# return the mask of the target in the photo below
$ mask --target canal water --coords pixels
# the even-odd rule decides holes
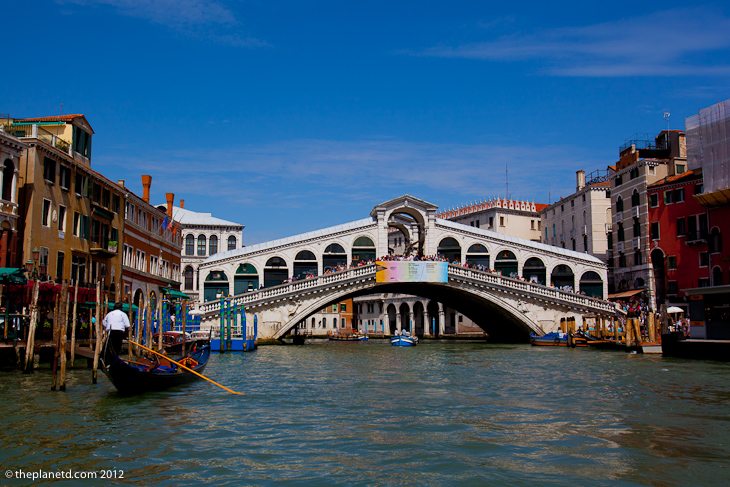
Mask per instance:
[[[235,396],[202,381],[180,389],[134,397],[119,397],[104,375],[92,386],[88,369],[71,371],[67,393],[50,392],[50,371],[0,373],[0,465],[3,470],[122,470],[125,483],[183,485],[215,482],[221,485],[456,485],[727,485],[730,475],[730,364],[676,360],[614,352],[460,343],[424,343],[413,349],[394,348],[381,341],[365,343],[314,343],[303,346],[271,346],[246,354],[212,355],[207,374],[246,395]],[[0,485],[29,485],[28,481],[2,479]]]

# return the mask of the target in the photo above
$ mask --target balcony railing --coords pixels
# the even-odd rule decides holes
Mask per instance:
[[[3,130],[11,135],[20,138],[35,138],[45,143],[71,155],[71,142],[66,140],[59,136],[45,129],[37,124],[13,123],[7,123],[3,125]]]

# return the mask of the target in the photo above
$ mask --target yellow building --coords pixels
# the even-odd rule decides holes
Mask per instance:
[[[114,298],[121,282],[120,238],[123,232],[124,218],[124,189],[91,169],[91,140],[94,132],[83,114],[44,117],[3,120],[4,130],[20,139],[27,147],[20,157],[20,171],[18,181],[18,202],[21,214],[19,224],[22,241],[22,261],[43,281],[73,280],[83,287],[95,287],[97,280],[101,280],[103,288]]]

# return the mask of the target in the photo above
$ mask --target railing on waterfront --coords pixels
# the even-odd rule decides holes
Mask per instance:
[[[459,278],[471,280],[478,283],[488,284],[491,288],[509,292],[519,292],[524,295],[542,298],[564,304],[580,306],[589,309],[606,313],[613,313],[617,310],[613,303],[589,296],[568,292],[538,284],[491,273],[449,264],[449,278]],[[368,280],[375,281],[376,264],[367,265],[317,277],[253,291],[233,297],[230,301],[239,306],[247,306],[298,294],[324,289],[333,285],[341,286],[345,282]],[[218,313],[220,308],[220,301],[213,301],[202,304],[200,308],[204,315]]]

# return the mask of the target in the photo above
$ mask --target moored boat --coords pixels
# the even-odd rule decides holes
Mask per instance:
[[[368,335],[362,335],[356,332],[351,334],[344,334],[342,335],[337,333],[329,335],[329,340],[334,341],[368,341],[369,339]]]
[[[403,334],[396,335],[390,338],[391,346],[407,347],[411,347],[416,346],[418,342],[418,338],[416,336],[412,336],[407,332],[404,331]]]
[[[539,336],[533,333],[530,336],[530,341],[531,345],[536,346],[568,346],[568,335],[564,333],[560,332],[551,332],[541,336]]]
[[[114,354],[110,354],[102,360],[102,370],[121,394],[137,394],[145,392],[162,390],[194,381],[198,376],[163,358],[148,359],[143,357],[128,360]],[[205,369],[210,355],[210,344],[206,342],[193,342],[186,354],[179,362],[194,371],[200,373]]]

